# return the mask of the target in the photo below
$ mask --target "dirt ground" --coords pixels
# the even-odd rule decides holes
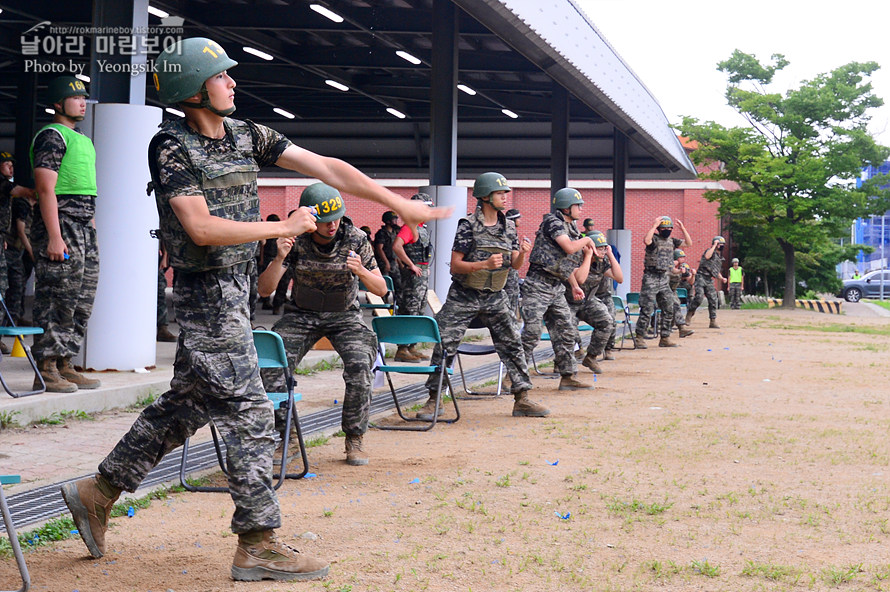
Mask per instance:
[[[555,379],[535,378],[534,397],[552,408],[547,419],[511,418],[509,400],[462,401],[462,421],[419,434],[371,431],[365,438],[372,464],[364,468],[344,465],[340,437],[309,451],[315,479],[287,482],[279,492],[284,524],[279,534],[302,551],[331,561],[328,580],[309,583],[234,583],[228,576],[236,539],[228,531],[232,501],[222,494],[177,494],[127,518],[116,518],[108,535],[109,552],[102,560],[90,560],[80,539],[61,542],[27,555],[36,591],[101,591],[332,590],[336,591],[769,590],[890,590],[890,530],[888,360],[890,318],[825,315],[807,311],[721,311],[719,330],[709,330],[701,313],[692,323],[697,332],[677,348],[619,352],[590,392],[558,392]],[[17,575],[12,559],[0,560],[0,586],[13,584]]]

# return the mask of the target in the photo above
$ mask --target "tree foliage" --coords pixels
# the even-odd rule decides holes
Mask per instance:
[[[874,95],[868,77],[880,67],[874,62],[852,62],[806,82],[784,94],[768,91],[775,74],[790,63],[780,54],[773,54],[770,63],[761,63],[755,56],[735,50],[730,58],[718,64],[718,69],[728,75],[727,102],[748,121],[747,127],[727,127],[685,116],[680,132],[699,144],[691,156],[697,165],[709,165],[708,171],[700,174],[705,179],[734,181],[737,188],[706,191],[705,198],[720,203],[720,214],[730,216],[735,224],[758,228],[766,245],[774,244],[783,253],[785,306],[792,306],[796,288],[796,259],[810,270],[830,268],[845,257],[846,249],[829,247],[836,239],[847,235],[852,219],[890,210],[890,192],[879,187],[889,181],[886,176],[873,178],[857,189],[855,182],[864,165],[880,165],[890,154],[890,148],[878,145],[868,132],[869,109],[883,105],[882,99]]]

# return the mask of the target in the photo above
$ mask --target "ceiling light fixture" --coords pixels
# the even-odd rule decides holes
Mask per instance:
[[[515,119],[519,117],[516,113],[508,109],[505,108],[501,110],[503,114],[513,119]]]
[[[463,84],[457,84],[457,88],[463,92],[471,96],[475,96],[477,93],[475,90]]]
[[[149,5],[147,9],[148,13],[163,19],[169,17],[169,13],[162,10]]]
[[[242,49],[247,53],[254,55],[258,57],[267,61],[271,61],[275,58],[272,55],[257,49],[245,45]]]
[[[418,65],[422,63],[420,59],[402,50],[399,50],[394,53],[400,57],[414,65]]]
[[[333,80],[328,79],[324,82],[330,86],[344,92],[349,91],[349,87],[345,85]]]
[[[385,110],[392,115],[400,119],[402,119],[406,118],[406,115],[399,111],[391,107],[389,107]]]
[[[177,109],[170,107],[168,107],[164,110],[169,113],[180,117],[184,117],[185,113]]]
[[[295,115],[287,111],[277,107],[276,106],[273,110],[273,111],[278,114],[289,119],[294,119]]]
[[[310,4],[310,9],[336,23],[342,23],[344,20],[344,18],[338,14],[321,5],[317,4]]]

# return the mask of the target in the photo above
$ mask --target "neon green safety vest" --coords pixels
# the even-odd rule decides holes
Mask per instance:
[[[729,267],[729,283],[742,283],[743,279],[743,269],[741,266],[737,268]]]
[[[61,163],[54,192],[58,195],[82,195],[97,196],[96,169],[96,153],[92,141],[86,136],[62,124],[56,123],[50,123],[39,131],[35,138],[45,130],[51,128],[59,132],[66,145],[66,151]],[[34,162],[34,142],[32,141],[30,152],[30,160],[33,168]]]

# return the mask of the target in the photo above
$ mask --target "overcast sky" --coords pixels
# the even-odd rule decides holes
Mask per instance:
[[[727,80],[725,74],[716,70],[716,63],[729,57],[734,49],[754,54],[764,63],[774,53],[783,53],[790,64],[774,79],[782,91],[798,87],[800,82],[853,61],[875,61],[883,67],[870,77],[876,94],[890,104],[890,42],[887,35],[890,7],[886,1],[861,0],[848,3],[818,3],[793,0],[751,0],[731,3],[694,0],[672,2],[648,0],[574,0],[657,99],[669,120],[677,124],[684,114],[730,126],[744,125],[744,121],[726,103],[724,96]],[[872,111],[870,130],[880,143],[890,146],[890,105]]]

